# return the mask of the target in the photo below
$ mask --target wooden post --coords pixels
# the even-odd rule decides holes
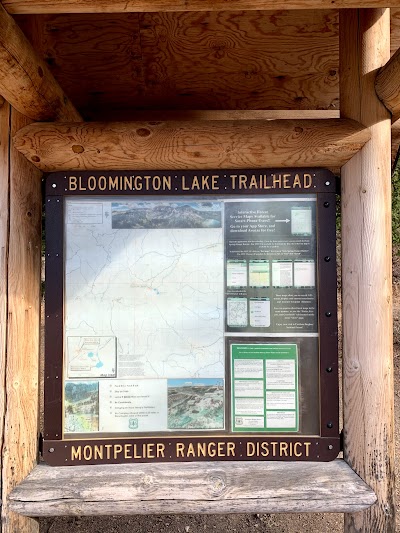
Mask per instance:
[[[393,405],[391,236],[391,174],[390,163],[391,141],[389,113],[377,97],[374,86],[376,71],[389,60],[390,21],[388,9],[363,9],[341,12],[340,18],[341,110],[342,116],[360,121],[371,129],[371,140],[342,169],[342,251],[343,319],[344,458],[352,467],[376,492],[379,501],[367,511],[345,515],[345,532],[395,532]]]
[[[1,461],[2,523],[1,533],[34,533],[38,531],[38,522],[10,512],[7,500],[8,494],[32,469],[37,461],[38,425],[38,381],[39,347],[40,284],[41,226],[41,173],[34,167],[10,145],[11,134],[29,122],[5,102],[0,109],[0,235],[1,243],[0,282],[0,329],[1,341],[0,364],[0,433],[2,454]]]

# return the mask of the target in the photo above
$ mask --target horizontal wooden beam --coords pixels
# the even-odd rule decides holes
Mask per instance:
[[[299,120],[340,118],[340,110],[294,110],[290,109],[286,110],[239,110],[235,109],[231,110],[184,110],[138,110],[132,111],[135,121],[169,121],[222,120],[273,120],[282,119]]]
[[[299,9],[327,9],[327,2],[323,0],[288,0],[277,2],[273,0],[232,0],[228,2],[224,0],[56,0],[3,0],[3,4],[9,13],[14,14],[67,13],[141,12],[190,11],[264,10]],[[398,7],[398,0],[331,0],[328,8],[357,8],[361,6],[365,8]]]
[[[263,462],[188,463],[138,464],[97,466],[55,467],[39,464],[32,472],[10,495],[9,504],[13,511],[29,516],[135,514],[187,513],[298,512],[352,512],[368,508],[376,501],[375,494],[351,469],[342,459],[327,463]]]
[[[0,4],[0,94],[16,109],[24,115],[34,120],[81,120],[80,116],[50,72],[45,62],[38,57],[27,39],[12,18]]]
[[[399,49],[378,73],[375,80],[375,88],[379,98],[391,113],[393,122],[400,118],[400,49]]]
[[[20,130],[14,137],[15,147],[42,171],[113,169],[123,170],[136,169],[164,169],[168,168],[185,169],[288,167],[322,166],[337,170],[357,152],[370,138],[369,130],[353,120],[341,119],[320,120],[275,120],[191,121],[111,123],[36,123]]]

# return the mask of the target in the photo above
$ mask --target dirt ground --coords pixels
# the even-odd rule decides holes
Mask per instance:
[[[114,516],[97,518],[91,517],[62,517],[42,519],[40,523],[40,533],[165,533],[210,533],[214,532],[241,533],[259,532],[268,533],[338,533],[343,531],[343,514],[249,514],[227,515],[140,515],[125,517]],[[399,481],[400,419],[400,257],[394,253],[393,265],[394,325],[394,369],[395,391],[395,423],[396,459],[396,477]],[[396,531],[400,532],[400,481],[396,486],[397,512],[397,526]]]

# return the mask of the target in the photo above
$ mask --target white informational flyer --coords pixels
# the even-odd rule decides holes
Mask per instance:
[[[312,211],[310,207],[293,207],[291,210],[291,231],[292,235],[312,235]]]
[[[287,409],[296,410],[296,391],[270,391],[266,390],[266,404],[270,410],[278,409],[281,410]]]
[[[249,302],[250,310],[250,326],[255,327],[261,327],[265,328],[270,326],[271,322],[270,302],[269,298],[251,298]]]
[[[293,287],[293,265],[292,261],[272,261],[272,285],[275,287]]]
[[[294,261],[294,287],[315,287],[315,260],[310,260],[308,261]]]
[[[266,425],[267,429],[291,429],[296,428],[297,424],[297,416],[296,411],[266,411]]]
[[[67,224],[103,224],[103,205],[101,202],[97,203],[89,202],[68,202],[66,206],[66,220]]]
[[[265,362],[265,369],[266,389],[296,389],[296,364],[294,359],[267,359]]]
[[[234,384],[235,390],[235,397],[257,397],[264,398],[264,380],[242,380],[236,379]]]
[[[270,265],[269,261],[263,260],[254,260],[249,262],[249,287],[270,287]]]
[[[261,429],[265,426],[265,421],[264,416],[236,416],[235,419],[235,427],[243,429],[247,428],[248,429]]]
[[[263,360],[259,359],[235,359],[233,363],[234,367],[234,372],[235,378],[264,378],[264,371]]]
[[[227,261],[227,287],[247,287],[247,261]]]
[[[141,380],[104,380],[99,382],[99,432],[130,432],[161,431],[167,430],[167,379],[143,379]]]
[[[264,398],[235,398],[235,414],[240,415],[264,415]]]

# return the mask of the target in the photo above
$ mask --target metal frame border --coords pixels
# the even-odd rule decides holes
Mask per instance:
[[[45,381],[44,432],[42,447],[42,454],[45,461],[54,466],[80,464],[147,462],[230,460],[287,460],[330,461],[337,457],[340,450],[339,423],[339,403],[337,325],[337,303],[335,202],[336,180],[329,170],[309,168],[293,169],[282,169],[155,171],[134,172],[118,171],[74,172],[49,174],[46,180],[46,283],[45,320]],[[230,173],[239,174],[258,174],[311,173],[317,182],[312,189],[277,188],[266,190],[233,190],[229,187],[213,194],[247,195],[306,194],[316,194],[318,288],[320,384],[320,436],[257,434],[230,434],[217,432],[212,435],[198,435],[142,436],[125,438],[91,438],[76,440],[62,440],[63,329],[64,267],[63,253],[64,217],[64,196],[92,196],[113,195],[139,197],[155,195],[167,197],[171,195],[203,195],[204,191],[178,190],[137,193],[130,191],[80,190],[68,191],[67,178],[78,174],[83,181],[92,176],[146,175],[151,177],[167,173],[179,179],[183,175],[190,179],[199,174],[226,176]],[[234,443],[237,453],[233,456],[182,457],[176,455],[176,443],[189,443]],[[264,455],[248,455],[245,450],[249,443],[264,445]],[[150,457],[148,444],[165,446],[164,456]],[[73,449],[82,451],[85,446],[92,451],[76,461],[71,459]],[[132,451],[133,456],[119,457],[114,447]],[[101,458],[93,455],[95,445],[103,450]],[[304,454],[293,453],[301,447]],[[209,197],[214,191],[205,191]],[[105,460],[103,451],[107,451]]]

